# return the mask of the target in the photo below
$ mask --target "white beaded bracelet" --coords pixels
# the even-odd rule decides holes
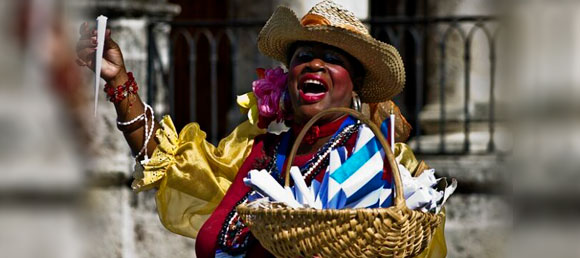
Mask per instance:
[[[127,126],[132,124],[136,122],[144,119],[145,113],[142,114],[129,121],[123,122],[117,120],[117,125],[122,126]]]
[[[117,120],[117,125],[120,126],[128,126],[142,120],[145,120],[145,140],[143,146],[136,156],[134,157],[138,157],[144,154],[144,160],[148,160],[147,147],[150,140],[154,132],[153,133],[154,127],[154,111],[151,106],[145,103],[143,103],[144,107],[144,112],[140,115],[129,121],[122,122]],[[147,110],[150,110],[151,116],[151,126],[149,126],[147,115]]]
[[[144,104],[145,105],[145,109],[143,114],[143,118],[145,121],[145,140],[142,148],[136,156],[137,157],[141,156],[144,152],[144,160],[148,160],[147,147],[152,135],[153,135],[154,125],[154,112],[151,106]],[[151,113],[151,126],[148,125],[147,113],[147,109],[149,109]]]
[[[132,124],[136,122],[141,120],[146,119],[146,113],[147,109],[150,109],[153,114],[153,110],[152,107],[145,103],[143,103],[144,107],[144,113],[143,113],[140,115],[129,121],[122,122],[122,121],[117,120],[117,125],[122,126],[127,126]]]

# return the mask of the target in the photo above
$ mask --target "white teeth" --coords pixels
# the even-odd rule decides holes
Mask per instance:
[[[305,83],[309,83],[313,84],[324,85],[323,83],[317,80],[309,79],[304,82]]]

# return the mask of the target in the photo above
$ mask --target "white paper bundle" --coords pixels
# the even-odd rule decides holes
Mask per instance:
[[[429,212],[438,213],[447,199],[455,190],[457,186],[457,181],[452,178],[452,184],[447,187],[447,183],[446,181],[442,184],[446,187],[442,190],[435,189],[440,180],[446,180],[444,177],[438,180],[434,177],[435,170],[433,169],[425,170],[422,174],[417,177],[412,177],[409,171],[403,166],[399,164],[399,169],[401,176],[407,207],[414,210],[421,210],[424,212]]]
[[[95,62],[95,81],[94,94],[95,92],[94,101],[94,112],[95,118],[97,114],[98,102],[98,95],[100,87],[102,60],[104,48],[105,35],[107,24],[108,18],[102,15],[97,18],[97,44]]]
[[[263,205],[265,201],[264,197],[271,202],[281,202],[292,208],[307,207],[318,209],[365,208],[389,207],[381,205],[388,199],[392,200],[394,193],[393,188],[375,187],[370,191],[362,193],[360,198],[349,201],[346,193],[342,189],[332,198],[327,197],[329,187],[328,172],[322,184],[315,180],[308,188],[298,168],[299,167],[291,167],[291,176],[296,184],[291,188],[287,187],[283,187],[265,170],[253,170],[249,172],[248,177],[244,179],[244,183],[259,193],[248,198],[252,203],[259,200],[260,204],[254,204],[254,206],[267,207]],[[445,178],[435,180],[433,168],[425,171],[418,177],[412,177],[407,169],[400,165],[400,169],[407,207],[414,210],[419,210],[426,212],[438,213],[443,205],[449,197],[455,190],[457,186],[457,181],[453,178],[451,185],[447,186],[447,182]],[[442,185],[444,189],[436,189]],[[339,201],[331,201],[336,198]],[[324,205],[324,201],[327,201],[327,205]]]
[[[265,170],[251,170],[248,174],[248,176],[243,180],[246,185],[257,191],[265,197],[269,197],[271,201],[278,202],[282,202],[286,204],[290,207],[295,208],[302,207],[302,205],[295,200],[290,188],[285,189]]]
[[[331,150],[329,157],[329,164],[325,172],[322,182],[314,180],[311,185],[307,186],[298,167],[291,167],[290,174],[294,182],[293,188],[282,188],[278,183],[267,171],[252,170],[244,181],[249,186],[274,201],[284,202],[291,207],[309,207],[319,209],[366,208],[391,207],[394,194],[392,180],[384,178],[384,163],[385,155],[380,144],[370,129],[364,125],[360,127],[353,154],[349,156],[345,147],[341,147]],[[447,199],[455,191],[457,184],[454,178],[449,186],[445,178],[436,179],[434,169],[425,170],[417,177],[413,177],[405,167],[399,164],[399,169],[401,177],[404,197],[407,205],[410,209],[426,212],[438,213]]]

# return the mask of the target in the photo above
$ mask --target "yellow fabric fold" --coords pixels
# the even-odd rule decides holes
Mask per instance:
[[[412,150],[407,144],[401,143],[395,143],[395,153],[394,153],[396,161],[403,166],[414,175],[415,171],[418,167],[419,163],[414,154]]]
[[[237,103],[240,108],[241,113],[246,114],[247,114],[248,119],[249,123],[253,125],[257,125],[259,117],[259,115],[257,103],[258,103],[255,94],[252,92],[250,92],[245,94],[237,96]]]
[[[158,187],[156,199],[159,216],[164,226],[175,233],[194,238],[205,221],[221,201],[243,162],[250,153],[254,137],[265,132],[246,121],[235,128],[231,134],[220,141],[217,147],[206,141],[206,134],[202,131],[197,123],[191,123],[185,126],[178,136],[171,119],[166,115],[160,123],[161,127],[156,133],[156,138],[158,145],[153,154],[151,159],[145,163],[142,178],[136,178],[133,184],[135,190],[140,191]]]

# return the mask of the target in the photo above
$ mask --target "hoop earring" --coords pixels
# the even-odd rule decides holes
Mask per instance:
[[[355,111],[361,112],[362,108],[361,100],[360,99],[358,95],[354,92],[353,91],[352,102],[352,109],[357,110]]]

